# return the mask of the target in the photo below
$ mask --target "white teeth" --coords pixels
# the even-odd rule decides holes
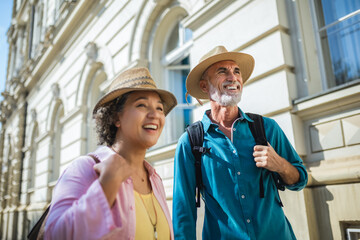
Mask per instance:
[[[157,130],[155,129],[157,129],[157,125],[152,124],[148,124],[144,126],[144,128],[149,129]]]
[[[235,86],[228,86],[227,89],[230,90],[236,90],[238,88]]]

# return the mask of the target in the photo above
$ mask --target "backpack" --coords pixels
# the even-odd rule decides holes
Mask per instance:
[[[188,133],[191,146],[192,152],[195,158],[195,162],[196,188],[196,207],[200,207],[200,192],[203,186],[202,180],[201,165],[201,160],[202,154],[210,152],[210,148],[203,147],[204,136],[203,125],[201,121],[197,121],[186,128],[187,133]],[[265,133],[263,118],[261,115],[250,113],[245,113],[255,122],[248,122],[249,127],[256,144],[257,145],[262,145],[267,146],[267,141]],[[285,191],[285,185],[279,176],[272,172],[272,176],[274,180],[276,186],[278,190]],[[260,192],[259,194],[260,198],[264,198],[263,173],[264,169],[260,169],[261,173],[259,183]],[[283,207],[279,194],[280,203],[279,204]]]
[[[50,208],[50,205],[49,205],[40,218],[35,224],[27,236],[27,239],[30,240],[40,240],[44,239],[45,228],[45,224],[47,219]],[[91,157],[94,159],[95,163],[99,163],[100,161],[95,155],[89,154],[87,155]]]

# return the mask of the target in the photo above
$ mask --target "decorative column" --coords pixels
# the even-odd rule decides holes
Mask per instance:
[[[19,118],[17,130],[15,140],[16,145],[15,148],[15,154],[12,165],[14,170],[13,173],[13,181],[12,204],[14,206],[19,206],[19,203],[21,191],[21,183],[22,179],[21,178],[22,174],[23,156],[24,155],[22,150],[24,145],[25,139],[24,140],[25,135],[26,117],[26,112],[27,104],[25,100],[25,94],[20,94],[18,101],[18,105],[17,114]]]

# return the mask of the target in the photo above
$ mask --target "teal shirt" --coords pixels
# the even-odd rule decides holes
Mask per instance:
[[[265,169],[256,167],[253,155],[253,149],[255,142],[248,126],[248,121],[253,121],[239,109],[240,117],[233,123],[232,132],[232,140],[225,136],[219,129],[217,124],[212,123],[205,113],[202,121],[204,128],[204,147],[212,149],[202,157],[202,178],[204,186],[202,192],[202,197],[205,203],[205,214],[203,230],[203,239],[273,239],[282,240],[296,239],[291,226],[280,205],[280,199],[271,172]],[[197,211],[195,203],[195,188],[196,182],[194,162],[195,160],[191,150],[188,134],[185,132],[179,139],[175,155],[174,166],[173,221],[175,239],[196,239],[196,227]],[[264,117],[264,124],[267,140],[279,155],[286,159],[299,170],[300,178],[296,184],[286,186],[287,189],[298,191],[304,188],[307,183],[307,173],[302,161],[276,122],[269,118]],[[259,182],[261,170],[263,172],[264,198],[259,198]]]

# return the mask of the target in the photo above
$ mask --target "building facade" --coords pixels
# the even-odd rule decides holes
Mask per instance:
[[[152,163],[163,179],[170,210],[172,207],[173,159],[177,140],[188,124],[201,118],[209,103],[199,106],[195,99],[185,98],[185,81],[189,70],[197,64],[201,56],[217,45],[224,45],[228,50],[248,53],[255,57],[255,70],[245,86],[240,106],[243,110],[258,113],[276,120],[304,161],[309,173],[309,183],[302,192],[281,192],[285,212],[291,223],[298,239],[358,239],[360,235],[360,62],[360,2],[355,0],[152,0],[13,0],[12,22],[8,32],[9,52],[6,85],[1,104],[0,169],[0,239],[23,239],[51,201],[52,191],[59,176],[70,162],[96,148],[96,136],[93,129],[92,109],[98,98],[107,90],[112,79],[129,67],[144,66],[149,68],[158,86],[174,93],[180,103],[167,118],[163,133],[157,145],[148,151],[147,160]],[[198,209],[198,235],[200,240],[203,209]]]

